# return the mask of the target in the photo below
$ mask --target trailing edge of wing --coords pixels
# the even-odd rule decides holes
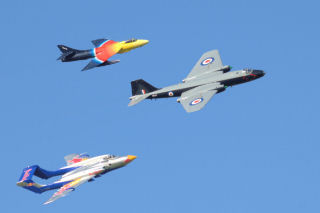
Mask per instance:
[[[62,60],[69,56],[70,56],[76,53],[73,51],[67,51],[69,52],[62,53],[60,57],[56,59],[58,60]]]

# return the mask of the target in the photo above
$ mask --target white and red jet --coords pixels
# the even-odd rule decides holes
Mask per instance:
[[[108,154],[94,157],[90,158],[87,154],[72,154],[65,157],[66,163],[67,161],[67,166],[63,167],[58,170],[54,171],[48,171],[41,168],[37,165],[30,166],[24,169],[22,174],[17,185],[24,188],[37,193],[42,193],[49,190],[58,189],[50,199],[43,204],[48,204],[66,195],[80,185],[86,182],[91,181],[99,176],[108,172],[122,167],[133,161],[137,157],[132,155],[120,157]],[[33,175],[43,179],[47,179],[56,176],[62,175],[61,179],[51,184],[46,185],[42,185],[35,183],[32,179]]]

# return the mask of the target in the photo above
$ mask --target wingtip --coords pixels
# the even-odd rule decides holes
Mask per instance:
[[[45,202],[41,205],[46,205],[52,202],[48,201],[47,201]]]
[[[84,67],[81,71],[85,71],[91,69],[86,67],[88,66]]]

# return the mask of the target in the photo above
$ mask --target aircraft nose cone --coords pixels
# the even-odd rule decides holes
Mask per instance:
[[[141,40],[142,45],[145,45],[149,43],[149,40]]]
[[[254,70],[253,73],[254,74],[258,76],[259,77],[261,77],[265,75],[265,72],[262,70]]]
[[[132,161],[138,157],[132,155],[128,155],[126,160],[124,161],[127,163],[131,162]]]

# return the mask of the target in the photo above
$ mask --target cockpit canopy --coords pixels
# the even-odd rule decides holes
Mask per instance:
[[[265,74],[263,70],[252,69],[246,68],[248,69],[244,69],[242,72],[246,74],[260,77],[264,76]]]
[[[105,160],[111,159],[117,157],[114,155],[109,155],[109,154],[105,156],[104,159]]]
[[[137,41],[137,39],[133,38],[128,40],[124,43],[131,43]]]
[[[248,72],[248,74],[256,71],[261,72],[263,72],[263,70],[252,69],[250,68],[245,68],[247,69],[243,69],[247,74]]]
[[[249,68],[244,69],[242,70],[247,74],[248,74],[252,73],[253,69]]]

